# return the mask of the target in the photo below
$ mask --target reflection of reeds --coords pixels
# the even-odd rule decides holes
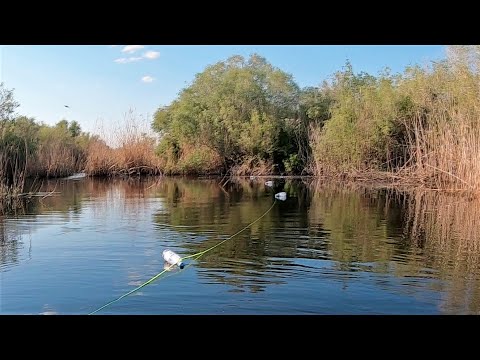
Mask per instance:
[[[443,305],[443,311],[458,313],[478,313],[480,309],[480,240],[480,200],[468,195],[463,196],[428,190],[404,190],[368,188],[353,184],[349,186],[313,182],[312,187],[313,193],[309,214],[310,229],[320,226],[329,233],[328,246],[332,259],[337,260],[340,266],[348,269],[357,267],[359,263],[374,263],[373,271],[386,272],[401,278],[436,278],[442,281],[431,286],[447,294]]]
[[[309,213],[309,218],[311,229],[320,226],[330,233],[329,238],[329,246],[332,258],[347,266],[352,263],[359,262],[378,262],[383,263],[391,259],[395,253],[395,245],[386,241],[392,229],[397,226],[398,219],[392,209],[394,203],[398,200],[392,192],[387,190],[365,188],[355,184],[348,185],[330,184],[324,184],[320,182],[311,183],[313,193]]]
[[[199,260],[198,267],[211,270],[203,273],[216,281],[227,282],[239,288],[254,283],[258,278],[269,282],[273,276],[272,266],[288,267],[293,258],[323,259],[334,260],[335,265],[346,271],[370,271],[405,280],[421,281],[421,290],[414,286],[394,287],[393,292],[422,293],[427,286],[446,294],[442,307],[445,312],[480,312],[480,227],[477,220],[480,216],[480,203],[478,199],[430,191],[399,191],[391,189],[368,188],[357,184],[342,185],[304,179],[305,184],[290,179],[274,180],[289,194],[287,201],[276,207],[266,216],[232,241],[227,242]],[[140,178],[84,179],[80,181],[45,181],[39,191],[61,193],[41,200],[42,208],[28,209],[29,215],[47,210],[63,221],[68,221],[87,209],[86,217],[93,216],[96,225],[104,223],[110,232],[113,222],[120,227],[126,225],[128,229],[115,229],[122,233],[139,230],[147,223],[154,222],[160,230],[167,227],[180,236],[175,238],[185,255],[204,250],[237,231],[260,216],[270,205],[267,193],[273,197],[275,190],[264,186],[264,179],[256,180],[232,178],[222,190],[219,179],[191,180],[184,178]],[[2,248],[2,256],[14,261],[16,244],[9,243],[10,248]],[[93,228],[94,234],[101,234],[103,227]],[[2,236],[2,224],[0,219],[0,241]],[[249,273],[252,268],[255,272],[255,278]],[[227,272],[213,270],[227,268]],[[385,281],[381,286],[390,286]]]
[[[480,312],[480,225],[478,221],[480,217],[480,200],[467,197],[453,196],[436,192],[425,192],[412,193],[407,208],[406,234],[413,244],[422,244],[431,267],[439,270],[442,277],[449,281],[449,296],[444,306],[448,309],[458,308],[465,312]]]
[[[24,203],[24,199],[18,194],[21,194],[21,189],[13,187],[6,186],[0,182],[0,214],[3,214],[11,212],[16,212],[21,211]]]
[[[408,215],[406,223],[407,233],[412,242],[425,242],[425,247],[432,252],[434,256],[431,260],[458,263],[460,259],[470,271],[478,269],[480,264],[480,227],[478,221],[480,217],[480,202],[476,199],[448,195],[436,192],[423,191],[411,193],[407,211]]]
[[[0,272],[3,270],[2,267],[9,264],[18,262],[20,259],[20,250],[22,235],[20,231],[14,226],[9,225],[6,220],[2,217],[0,217]]]

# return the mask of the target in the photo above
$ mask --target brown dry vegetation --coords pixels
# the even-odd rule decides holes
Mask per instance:
[[[144,138],[137,138],[124,143],[119,148],[113,148],[106,145],[104,141],[100,140],[92,141],[89,145],[86,157],[84,170],[88,175],[95,176],[107,176],[124,175],[128,176],[139,175],[155,175],[160,174],[160,163],[154,152],[154,144],[152,139]]]
[[[98,130],[100,137],[89,143],[86,153],[86,158],[84,166],[84,170],[88,176],[112,176],[121,175],[126,176],[149,175],[157,175],[161,173],[160,166],[160,160],[155,154],[155,137],[149,134],[149,124],[145,124],[145,121],[131,110],[124,116],[123,122],[118,123],[112,130],[105,130],[101,125]]]

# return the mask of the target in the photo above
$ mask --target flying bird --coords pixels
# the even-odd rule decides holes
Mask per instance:
[[[63,105],[67,108],[71,108],[69,106],[65,105]]]

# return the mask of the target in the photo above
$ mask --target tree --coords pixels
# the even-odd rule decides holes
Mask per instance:
[[[15,110],[19,105],[13,98],[13,90],[5,88],[3,83],[0,83],[0,122],[12,121]]]
[[[71,120],[69,127],[68,125],[68,129],[72,137],[78,137],[81,133],[81,128],[78,122],[74,120],[72,122]]]
[[[60,129],[68,130],[68,128],[69,124],[67,120],[63,119],[59,121],[55,126]]]
[[[293,80],[292,76],[272,66],[261,56],[254,54],[248,60],[237,55],[207,67],[202,73],[197,74],[192,85],[182,91],[177,99],[168,106],[160,108],[154,116],[153,128],[163,136],[164,142],[168,141],[172,146],[203,145],[215,151],[221,158],[226,168],[238,163],[247,157],[251,157],[280,162],[286,156],[284,146],[290,147],[292,143],[281,140],[291,131],[287,120],[297,116],[297,108],[299,89]]]
[[[321,125],[331,117],[330,108],[333,103],[333,97],[331,93],[331,90],[325,82],[322,87],[307,87],[302,90],[300,97],[300,108],[302,112],[308,120],[308,123],[314,123],[317,125]]]

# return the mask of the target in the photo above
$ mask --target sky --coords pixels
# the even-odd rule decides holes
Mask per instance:
[[[177,45],[36,45],[0,46],[0,81],[9,89],[14,89],[14,97],[20,104],[18,113],[52,125],[63,119],[78,121],[84,131],[101,134],[122,124],[128,112],[145,124],[149,124],[155,111],[161,106],[167,105],[176,98],[181,90],[192,82],[196,74],[203,71],[205,67],[234,55],[250,56],[253,52],[263,56],[273,65],[291,74],[299,86],[315,86],[328,79],[349,60],[355,72],[365,71],[374,75],[388,66],[393,73],[401,72],[408,65],[426,65],[445,56],[445,47],[436,45],[428,46],[416,45],[412,46],[386,45],[371,46],[281,45],[259,46],[193,45],[189,46]]]

